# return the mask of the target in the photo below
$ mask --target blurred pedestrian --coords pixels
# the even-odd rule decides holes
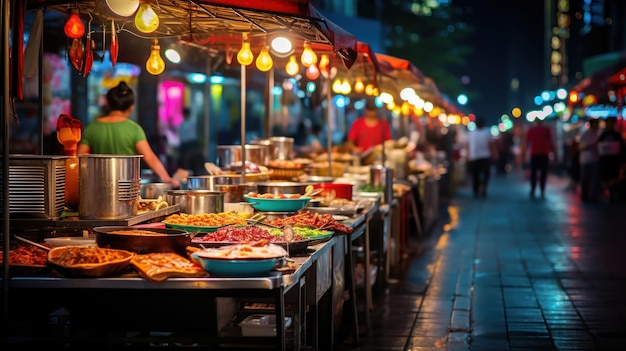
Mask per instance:
[[[376,146],[381,145],[386,141],[392,139],[390,126],[387,120],[378,117],[378,107],[373,98],[369,97],[366,102],[364,114],[353,122],[347,134],[347,145],[353,154],[361,154],[366,153]]]
[[[600,193],[600,174],[598,149],[599,129],[599,120],[595,118],[591,118],[588,122],[588,128],[583,133],[580,138],[579,146],[580,152],[581,182],[581,200],[584,202],[597,201]]]
[[[475,120],[476,129],[468,133],[467,138],[468,156],[469,166],[472,177],[472,184],[473,194],[475,198],[482,197],[487,198],[487,189],[491,172],[492,159],[497,159],[497,152],[496,141],[491,134],[490,130],[485,127],[485,121],[483,117],[479,116]]]
[[[615,129],[617,120],[616,117],[608,117],[605,122],[605,127],[598,139],[598,149],[600,173],[600,178],[603,186],[608,192],[610,201],[614,202],[616,198],[616,193],[613,185],[619,180],[620,170],[624,164],[625,148],[624,141],[620,132]]]
[[[539,180],[540,196],[544,198],[547,179],[547,174],[549,165],[550,153],[556,150],[553,140],[551,129],[543,124],[543,120],[537,118],[531,127],[527,130],[522,143],[522,155],[530,154],[530,197],[534,198],[537,185],[537,177]]]

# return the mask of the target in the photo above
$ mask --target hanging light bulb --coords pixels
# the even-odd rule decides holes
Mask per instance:
[[[154,39],[151,47],[151,51],[150,56],[146,62],[146,69],[150,74],[154,75],[158,75],[163,72],[165,68],[165,64],[164,60],[160,57],[160,46],[157,39]]]
[[[328,70],[329,61],[329,57],[327,54],[323,54],[321,57],[319,67],[320,71],[325,72],[329,71]]]
[[[242,46],[237,55],[237,61],[242,65],[250,65],[253,61],[254,59],[253,54],[250,49],[250,44],[248,40],[247,39],[247,35],[245,32],[242,36]]]
[[[135,25],[138,30],[144,33],[150,33],[155,32],[159,25],[159,20],[158,16],[149,3],[146,1],[141,3],[137,12],[136,13],[134,20]]]
[[[342,85],[341,84],[341,80],[338,78],[334,80],[332,86],[332,91],[335,93],[340,94],[341,92]]]
[[[347,78],[344,78],[344,79],[341,84],[341,93],[345,95],[347,95],[351,92],[352,88],[350,83]]]
[[[73,8],[68,19],[64,26],[64,32],[68,38],[73,39],[78,39],[82,37],[85,32],[85,28],[83,23],[79,15],[79,10]]]
[[[368,83],[365,88],[365,94],[369,96],[371,96],[375,95],[375,88],[372,83]]]
[[[295,76],[299,71],[299,66],[296,60],[296,55],[291,55],[285,67],[286,73],[291,76]]]
[[[310,65],[306,70],[306,77],[311,80],[316,80],[318,77],[319,79],[320,72],[316,65]]]
[[[317,63],[317,56],[313,50],[311,48],[310,43],[306,42],[304,44],[304,48],[301,56],[301,60],[302,64],[304,67],[308,67]]]
[[[363,81],[362,82],[361,78],[357,78],[355,83],[354,86],[354,91],[357,93],[363,93],[363,92],[365,88]]]
[[[257,68],[258,69],[263,72],[269,71],[272,67],[273,65],[273,61],[269,53],[269,46],[265,46],[261,51],[258,56],[255,63]]]

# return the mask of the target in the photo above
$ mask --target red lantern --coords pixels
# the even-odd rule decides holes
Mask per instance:
[[[64,27],[64,31],[67,37],[73,39],[78,39],[82,37],[85,32],[85,28],[83,23],[79,15],[78,9],[73,9]]]

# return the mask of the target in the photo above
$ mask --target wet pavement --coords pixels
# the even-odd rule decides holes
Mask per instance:
[[[567,180],[553,175],[549,177],[545,198],[529,198],[529,183],[521,172],[492,177],[486,199],[475,199],[467,185],[460,185],[451,200],[443,203],[438,223],[421,243],[413,235],[410,247],[416,253],[404,258],[391,277],[396,279],[375,296],[371,330],[360,338],[358,347],[353,346],[351,339],[340,340],[339,350],[546,350],[626,350],[626,204],[611,204],[606,200],[590,204],[581,202],[578,195],[566,189]]]

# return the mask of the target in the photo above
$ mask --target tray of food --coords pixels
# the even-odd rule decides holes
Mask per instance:
[[[165,218],[162,222],[169,228],[187,231],[192,233],[205,232],[214,232],[220,228],[231,225],[238,226],[243,226],[247,225],[247,220],[248,214],[232,212],[223,212],[219,213],[195,214],[174,214]]]
[[[48,262],[57,268],[64,275],[76,277],[102,277],[118,275],[126,270],[129,266],[131,260],[135,253],[124,250],[79,246],[67,246],[52,249],[48,254]]]

